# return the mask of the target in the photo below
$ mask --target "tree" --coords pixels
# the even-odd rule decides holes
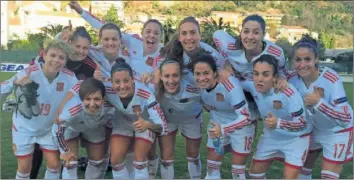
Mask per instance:
[[[203,41],[212,46],[215,48],[216,48],[216,46],[212,38],[213,37],[213,33],[218,30],[223,30],[230,34],[230,35],[234,36],[236,35],[233,28],[231,27],[229,21],[228,23],[224,23],[223,18],[221,17],[217,20],[219,21],[216,21],[212,18],[205,18],[204,21],[201,22],[201,28]]]
[[[86,29],[89,34],[91,38],[91,44],[96,45],[98,45],[98,40],[99,42],[98,35],[98,31],[95,29],[91,27],[93,26],[86,26]]]
[[[125,26],[123,21],[120,20],[118,16],[117,10],[116,9],[113,5],[113,3],[110,8],[108,10],[106,14],[106,15],[103,16],[103,20],[107,22],[111,22],[116,24],[119,28],[123,28]]]
[[[59,24],[55,25],[51,24],[47,24],[49,25],[40,28],[40,29],[44,35],[45,34],[47,37],[54,38],[60,31],[61,33],[64,28],[64,26]]]
[[[168,42],[172,39],[173,35],[175,35],[178,23],[178,20],[172,20],[171,18],[167,18],[167,20],[163,23],[164,35],[164,43],[166,44]]]
[[[269,27],[269,31],[268,29],[270,37],[275,38],[277,37],[278,33],[278,29],[276,24],[274,23],[269,23],[267,26]]]
[[[28,41],[36,43],[38,46],[39,47],[43,47],[43,42],[47,39],[49,38],[43,33],[26,33]]]
[[[279,38],[281,39],[278,39],[275,43],[283,49],[285,57],[288,59],[291,59],[292,58],[292,54],[293,48],[291,44],[288,40],[289,39],[283,38]]]

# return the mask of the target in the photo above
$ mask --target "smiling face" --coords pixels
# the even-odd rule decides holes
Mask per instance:
[[[130,75],[128,71],[127,71],[121,70],[123,71],[120,71],[113,73],[112,78],[112,86],[115,91],[117,91],[117,92],[121,98],[127,98],[133,96],[135,90],[134,87],[134,81],[132,77]]]
[[[67,54],[63,52],[64,51],[58,48],[49,48],[47,52],[45,52],[43,57],[44,61],[43,70],[44,72],[45,70],[46,74],[51,75],[57,74],[65,65],[67,60]]]
[[[156,23],[152,22],[149,22],[145,27],[142,32],[142,37],[144,45],[144,49],[146,50],[148,54],[152,53],[156,51],[161,39],[161,34],[162,34],[160,26]]]
[[[100,38],[100,43],[102,44],[103,50],[105,54],[109,54],[113,56],[116,56],[119,51],[119,49],[121,44],[120,35],[119,37],[119,32],[115,29],[106,29],[102,30],[102,35]]]
[[[258,49],[262,47],[262,43],[264,36],[264,32],[263,32],[260,24],[256,21],[251,21],[251,20],[244,23],[244,24],[241,31],[241,36],[240,34],[242,44],[246,51],[253,51]]]
[[[96,92],[91,94],[90,94],[85,97],[84,96],[83,103],[85,108],[88,114],[92,115],[98,112],[103,106],[104,102],[104,98],[102,97],[102,93],[99,91]]]
[[[81,61],[85,59],[88,55],[89,51],[90,41],[86,38],[82,37],[78,37],[73,41],[71,43],[72,46],[75,51],[75,58],[70,59],[72,60]]]
[[[265,62],[259,62],[254,65],[253,74],[253,79],[254,85],[257,91],[258,92],[263,93],[267,92],[272,88],[276,78],[273,74],[274,74],[274,70],[272,66],[269,64]]]
[[[178,93],[180,85],[181,77],[180,69],[178,64],[176,63],[174,63],[164,64],[161,70],[161,80],[163,83],[163,85],[167,93],[171,94],[175,94]]]
[[[216,83],[216,79],[217,73],[212,70],[212,68],[206,63],[200,62],[195,64],[193,73],[198,87],[202,89],[209,89],[214,87]]]
[[[181,24],[179,28],[179,32],[178,37],[184,50],[184,51],[189,52],[196,50],[200,46],[201,34],[200,34],[198,25],[194,23],[190,22],[186,22],[182,24]]]
[[[293,64],[298,75],[304,79],[308,79],[312,77],[311,76],[317,72],[316,63],[317,63],[317,59],[313,51],[306,47],[300,47],[295,50],[295,51],[293,59]]]

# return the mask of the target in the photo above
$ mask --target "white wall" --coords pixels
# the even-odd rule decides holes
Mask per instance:
[[[7,8],[8,6],[8,2],[6,1],[1,1],[1,45],[7,45],[8,39],[8,30],[9,32],[8,25],[8,12]]]

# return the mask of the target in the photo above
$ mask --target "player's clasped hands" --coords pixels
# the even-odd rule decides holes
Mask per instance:
[[[265,124],[267,127],[267,128],[271,129],[275,129],[277,125],[277,120],[278,118],[270,112],[268,112],[268,117],[265,118]]]
[[[60,155],[60,159],[64,161],[64,166],[66,167],[70,167],[70,161],[72,161],[76,159],[76,157],[74,153],[72,152],[68,152],[64,153],[61,153]]]

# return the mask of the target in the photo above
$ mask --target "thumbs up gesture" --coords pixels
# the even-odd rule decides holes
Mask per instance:
[[[149,126],[149,122],[145,120],[141,117],[141,112],[139,111],[135,111],[136,116],[137,114],[138,120],[133,123],[133,127],[135,128],[135,131],[140,132],[142,132],[146,130]]]
[[[320,100],[323,92],[319,89],[322,89],[318,87],[314,87],[314,89],[313,93],[310,93],[306,95],[304,100],[306,105],[309,106],[315,106]]]
[[[277,125],[277,120],[278,118],[270,112],[268,112],[268,115],[265,119],[265,125],[270,129],[275,129]]]
[[[101,65],[97,64],[96,69],[95,69],[93,77],[98,80],[103,81],[103,76],[101,71],[100,66]]]

